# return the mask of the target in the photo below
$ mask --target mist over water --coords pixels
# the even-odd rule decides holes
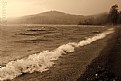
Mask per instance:
[[[111,28],[107,30],[102,33],[98,34],[95,35],[87,38],[78,42],[68,42],[67,44],[63,44],[58,47],[55,49],[50,51],[50,50],[39,52],[41,53],[36,53],[28,56],[27,58],[17,59],[16,61],[12,61],[8,63],[7,63],[5,67],[1,67],[0,70],[0,80],[3,81],[1,80],[13,79],[18,76],[23,74],[24,73],[32,73],[36,71],[41,72],[49,70],[49,67],[52,67],[54,64],[53,60],[54,62],[54,60],[58,60],[59,57],[63,55],[61,54],[68,54],[70,52],[74,52],[74,49],[78,47],[84,46],[90,44],[95,41],[100,40],[98,39],[103,39],[105,37],[109,34],[113,33],[115,31],[113,30],[115,29]],[[32,31],[34,31],[33,29]]]

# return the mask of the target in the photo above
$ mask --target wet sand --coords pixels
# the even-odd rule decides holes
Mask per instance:
[[[77,81],[121,81],[121,28],[117,28],[116,31],[116,32],[109,41],[106,47],[101,51],[99,56],[93,60],[93,62],[89,65],[87,69],[83,74],[83,75],[80,76]]]
[[[121,28],[119,28],[118,33],[118,34],[115,45],[114,44],[113,50],[112,48],[110,52],[109,55],[110,53],[109,58],[109,64],[107,64],[111,66],[109,66],[110,68],[109,69],[113,72],[118,80],[119,81],[121,81]]]
[[[47,71],[42,73],[36,72],[35,72],[31,74],[24,74],[12,80],[13,81],[77,81],[78,78],[86,71],[87,67],[92,61],[94,59],[99,56],[101,51],[107,46],[108,42],[112,37],[113,34],[112,34],[110,35],[109,35],[105,38],[92,43],[89,45],[75,49],[75,52],[73,53],[68,53],[67,55],[63,55],[62,57],[57,60],[59,61],[55,61],[55,65],[54,66],[50,68],[51,69]]]

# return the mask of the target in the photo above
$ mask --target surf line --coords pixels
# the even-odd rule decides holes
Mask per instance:
[[[23,59],[19,59],[15,61],[10,61],[12,62],[7,63],[5,67],[1,67],[0,70],[0,81],[6,80],[10,79],[10,80],[15,78],[23,74],[24,73],[32,73],[36,71],[41,72],[43,72],[49,70],[49,67],[52,67],[54,64],[53,60],[54,62],[54,60],[58,60],[59,57],[63,55],[61,54],[66,54],[70,52],[74,52],[74,50],[76,47],[80,47],[90,44],[95,41],[100,40],[98,39],[103,39],[105,37],[109,34],[113,33],[114,32],[114,28],[109,28],[109,29],[102,33],[98,34],[97,34],[94,36],[81,41],[77,43],[73,42],[62,45],[55,49],[56,50],[50,51],[44,51],[37,54],[33,54],[28,56],[28,57]]]

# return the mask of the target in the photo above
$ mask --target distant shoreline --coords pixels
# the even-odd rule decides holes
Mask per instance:
[[[93,27],[91,26],[96,27],[106,27],[106,25],[69,25],[57,24],[0,24],[0,26],[59,26],[57,27],[64,26],[80,26],[87,27],[88,26],[89,27]]]

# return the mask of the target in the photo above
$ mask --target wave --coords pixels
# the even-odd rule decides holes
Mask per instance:
[[[113,33],[115,31],[113,30],[115,29],[111,28],[106,31],[100,34],[98,34],[94,36],[81,41],[77,43],[73,42],[65,44],[60,46],[56,49],[52,51],[44,51],[37,54],[33,54],[28,56],[27,58],[19,59],[15,61],[10,61],[12,62],[7,63],[5,67],[1,67],[0,70],[0,79],[1,81],[10,79],[14,79],[16,77],[21,75],[25,73],[32,73],[36,71],[41,72],[43,72],[49,70],[49,67],[52,67],[54,64],[54,60],[58,60],[59,57],[63,55],[61,54],[66,54],[70,52],[74,52],[74,49],[77,47],[79,47],[87,45],[91,43],[100,39],[102,39],[108,35],[109,34]]]

